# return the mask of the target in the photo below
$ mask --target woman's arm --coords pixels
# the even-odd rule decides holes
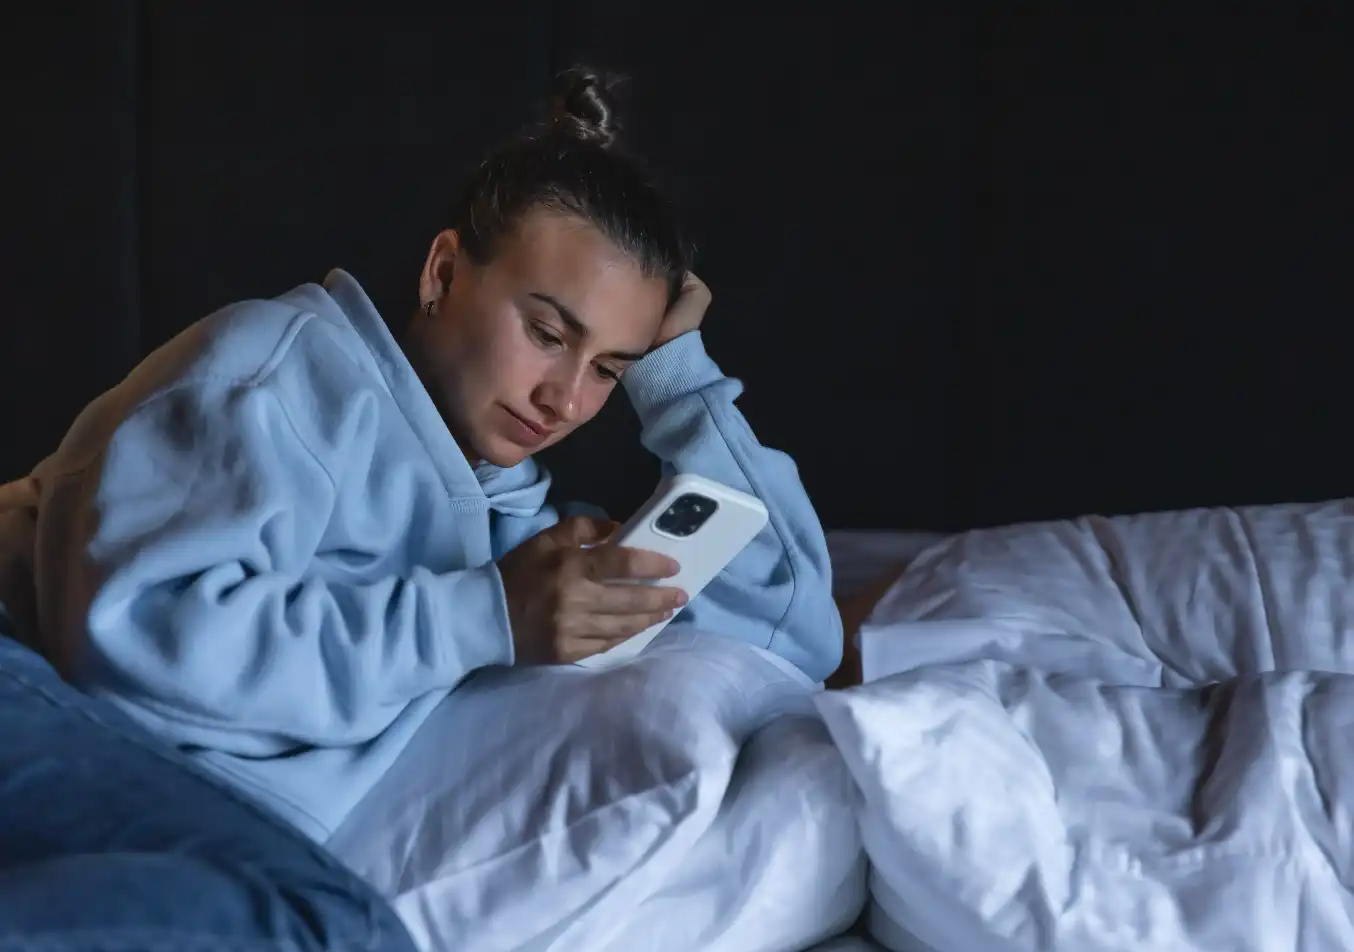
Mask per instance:
[[[739,381],[725,377],[705,351],[699,330],[685,332],[654,350],[627,371],[622,382],[642,422],[642,443],[663,462],[665,475],[675,472],[704,476],[758,497],[771,514],[766,528],[684,611],[680,617],[714,633],[725,634],[767,648],[795,664],[815,681],[822,681],[840,665],[843,647],[842,624],[831,594],[831,575],[825,536],[790,457],[760,444],[734,402],[744,389]]]
[[[178,742],[262,757],[300,745],[348,745],[374,737],[413,699],[435,689],[450,689],[473,668],[512,660],[511,638],[497,566],[442,573],[421,570],[360,585],[333,582],[343,571],[326,571],[326,561],[357,554],[324,552],[323,537],[337,506],[362,504],[343,495],[343,486],[362,486],[377,419],[369,394],[353,394],[328,446],[300,438],[284,388],[263,383],[205,382],[172,388],[151,399],[120,422],[96,463],[53,481],[45,488],[42,562],[62,594],[60,631],[73,654],[74,673],[81,686],[109,697]]]

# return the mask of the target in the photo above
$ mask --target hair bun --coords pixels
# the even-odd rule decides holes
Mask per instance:
[[[551,129],[557,133],[572,139],[597,145],[604,149],[611,147],[617,142],[620,130],[612,91],[621,81],[620,77],[603,75],[584,67],[576,66],[565,71],[556,77],[550,100],[549,118]]]

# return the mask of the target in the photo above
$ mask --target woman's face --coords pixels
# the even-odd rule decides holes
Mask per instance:
[[[645,354],[655,340],[666,309],[667,287],[662,277],[644,278],[637,264],[591,225],[575,217],[537,209],[525,215],[517,229],[500,240],[489,263],[477,264],[462,252],[456,231],[443,231],[434,242],[421,279],[421,301],[434,301],[431,313],[418,315],[412,328],[410,357],[451,431],[468,458],[507,467],[560,440],[598,412],[626,368]]]

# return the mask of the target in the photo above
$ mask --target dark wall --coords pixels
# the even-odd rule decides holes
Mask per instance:
[[[484,4],[177,2],[65,3],[60,13],[22,14],[0,33],[0,100],[7,120],[0,156],[0,402],[0,478],[19,475],[53,446],[79,408],[175,331],[230,299],[275,294],[339,265],[356,274],[395,324],[411,310],[423,254],[464,174],[482,153],[529,119],[555,68],[582,58],[632,75],[632,137],[684,208],[701,249],[698,269],[716,291],[706,336],[722,365],[749,385],[742,405],[763,440],[793,454],[828,526],[947,528],[1077,514],[1354,495],[1344,369],[1354,348],[1352,145],[1344,90],[1354,85],[1349,17],[1313,6],[1301,17],[1007,14],[998,3],[965,5],[966,14],[903,12],[731,18],[719,4],[687,4],[656,19],[623,0]],[[637,446],[630,410],[617,399],[593,425],[551,454],[563,489],[625,511],[650,490],[655,469]]]
[[[1350,20],[1310,4],[1306,15],[991,17],[985,25],[981,157],[981,251],[971,259],[983,295],[964,325],[982,351],[966,364],[983,393],[975,442],[980,480],[971,511],[976,521],[1101,509],[1115,511],[1354,495],[1354,456],[1347,444],[1352,414],[1346,370],[1354,359],[1354,184],[1354,141],[1345,100],[1354,82]]]

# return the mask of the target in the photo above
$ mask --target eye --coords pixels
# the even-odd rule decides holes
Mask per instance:
[[[529,324],[531,335],[542,345],[548,347],[557,347],[563,344],[562,338],[547,325],[541,323],[533,322]]]
[[[618,381],[622,373],[614,368],[607,367],[600,365],[595,365],[595,371],[599,377],[612,382]]]

